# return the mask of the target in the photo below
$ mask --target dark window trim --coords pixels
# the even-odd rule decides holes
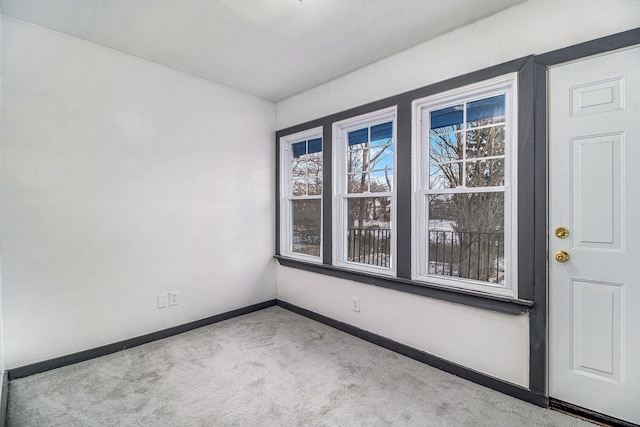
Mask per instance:
[[[412,162],[411,151],[412,109],[411,101],[397,105],[396,114],[396,188],[396,268],[396,277],[410,282],[412,275],[412,209]]]
[[[547,391],[546,353],[547,345],[546,337],[547,331],[547,246],[547,172],[546,97],[546,68],[534,62],[534,116],[533,120],[534,136],[533,144],[534,148],[533,163],[535,178],[533,192],[533,200],[535,212],[534,219],[534,244],[532,248],[533,254],[533,298],[534,306],[529,312],[530,351],[529,356],[529,389],[537,393],[546,395]]]
[[[575,45],[538,55],[534,57],[536,63],[548,66],[556,65],[575,60],[632,46],[640,43],[640,28],[636,28],[630,30],[596,39]]]
[[[528,56],[450,79],[280,130],[276,131],[276,213],[276,257],[281,265],[349,279],[369,284],[490,310],[517,315],[533,307],[534,283],[533,231],[535,213],[532,205],[533,195],[533,127],[526,124],[533,121],[533,56]],[[514,72],[518,72],[518,200],[518,235],[519,249],[517,257],[518,271],[518,295],[517,299],[411,280],[412,191],[411,142],[412,101]],[[325,193],[323,200],[323,264],[314,264],[283,257],[280,252],[280,169],[279,158],[281,138],[316,127],[323,126],[323,159],[325,172],[332,171],[332,129],[335,122],[378,111],[390,107],[396,107],[397,132],[396,136],[397,164],[397,265],[396,277],[380,276],[333,266],[331,257],[332,241],[332,196]],[[325,173],[323,189],[332,189],[332,173]],[[523,183],[532,187],[525,189]]]

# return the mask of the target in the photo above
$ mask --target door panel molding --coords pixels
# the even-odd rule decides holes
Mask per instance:
[[[571,138],[570,144],[572,149],[571,170],[571,195],[573,211],[571,217],[571,227],[574,231],[571,235],[572,249],[579,248],[622,252],[624,247],[624,208],[623,203],[624,197],[622,177],[624,176],[624,131],[620,132]]]
[[[596,114],[623,109],[625,108],[624,76],[621,77],[599,81],[577,86],[571,88],[571,105],[572,109],[571,114],[572,117]]]
[[[620,284],[576,279],[571,279],[571,369],[575,372],[623,385],[624,381],[624,323],[624,285]]]

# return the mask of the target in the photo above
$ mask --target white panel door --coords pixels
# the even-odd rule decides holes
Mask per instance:
[[[549,74],[549,373],[549,396],[557,399],[630,422],[640,423],[640,46],[550,68]],[[569,235],[561,239],[554,231],[559,227],[567,227]],[[565,262],[558,261],[554,255],[559,251],[567,252],[569,259]]]

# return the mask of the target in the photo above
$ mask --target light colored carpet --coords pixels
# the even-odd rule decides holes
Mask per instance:
[[[10,427],[47,426],[397,426],[593,426],[585,422],[560,413],[534,406],[443,372],[281,308],[274,307],[100,358],[10,382],[8,421]]]

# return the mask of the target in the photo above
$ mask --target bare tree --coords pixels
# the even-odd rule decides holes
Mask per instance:
[[[390,191],[392,187],[392,169],[380,165],[385,158],[393,155],[393,146],[390,139],[383,144],[377,144],[373,147],[369,141],[362,144],[356,149],[349,149],[347,157],[348,193],[371,193],[371,198],[359,198],[357,203],[350,204],[349,210],[350,228],[364,228],[366,220],[384,219],[382,212],[388,210],[389,203],[377,198],[377,202],[370,200],[376,197],[376,193]],[[384,184],[372,177],[372,171],[384,172]],[[375,207],[376,203],[380,206]]]
[[[299,199],[291,201],[291,208],[293,251],[316,256],[320,256],[321,226],[321,199]],[[291,163],[292,179],[292,196],[317,196],[322,194],[322,152],[303,154],[293,158]]]
[[[485,281],[490,280],[499,281],[500,260],[500,244],[504,227],[504,197],[502,192],[476,192],[471,191],[463,193],[445,193],[432,195],[429,200],[429,219],[445,219],[451,222],[455,235],[448,244],[452,245],[449,254],[444,248],[441,261],[456,265],[457,275]],[[483,127],[466,131],[466,140],[459,124],[448,128],[446,133],[432,133],[429,154],[432,164],[431,184],[433,188],[482,187],[504,186],[504,126]],[[486,126],[492,122],[488,120],[473,123],[477,126]]]
[[[368,141],[348,148],[347,155],[347,184],[349,193],[368,193],[367,197],[349,198],[347,202],[347,219],[348,259],[376,265],[388,265],[390,258],[390,228],[384,223],[389,221],[391,212],[390,205],[392,200],[387,196],[381,196],[380,193],[391,191],[393,183],[393,167],[388,164],[393,158],[393,146],[391,138],[385,141],[377,141],[373,144]]]

